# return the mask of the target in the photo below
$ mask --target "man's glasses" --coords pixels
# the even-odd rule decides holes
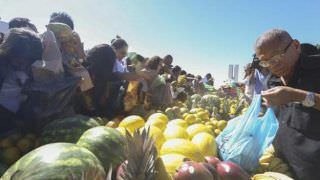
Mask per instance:
[[[279,54],[275,55],[268,60],[262,61],[260,59],[259,64],[262,68],[263,67],[267,68],[268,67],[278,64],[283,56],[284,56],[291,45],[293,41],[292,39],[289,44],[286,47],[281,54]]]

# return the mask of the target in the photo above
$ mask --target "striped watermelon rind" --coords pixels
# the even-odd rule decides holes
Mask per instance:
[[[42,146],[30,152],[24,156],[8,169],[2,177],[1,180],[22,179],[42,180],[45,179],[50,180],[58,179],[60,180],[75,179],[92,180],[90,179],[101,180],[106,180],[106,174],[100,162],[95,155],[86,149],[71,143],[55,143]]]
[[[96,156],[101,162],[105,169],[108,170],[110,166],[115,167],[120,164],[125,160],[125,138],[116,130],[115,129],[103,126],[98,127],[92,128],[88,130],[82,135],[77,143],[80,146],[86,148],[96,155]]]
[[[80,115],[75,115],[75,116],[62,119],[56,120],[50,123],[43,128],[41,135],[41,144],[47,144],[57,142],[61,142],[76,143],[82,134],[87,130],[93,127],[96,127],[100,125],[95,119],[86,116]]]

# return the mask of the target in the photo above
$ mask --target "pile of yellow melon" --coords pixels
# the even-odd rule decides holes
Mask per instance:
[[[218,121],[210,118],[209,113],[203,109],[197,108],[198,109],[193,109],[189,112],[183,114],[183,119],[177,119],[169,120],[165,114],[161,113],[155,113],[148,117],[146,121],[140,116],[132,115],[124,118],[116,129],[124,135],[126,130],[130,133],[145,128],[150,128],[150,136],[154,138],[156,147],[163,162],[167,172],[172,175],[175,173],[177,168],[181,165],[184,160],[188,159],[199,162],[203,162],[205,156],[217,156],[217,149],[215,139],[216,135],[221,132],[226,125],[227,121]],[[219,131],[217,134],[217,128]]]
[[[0,162],[5,164],[8,166],[10,166],[22,156],[28,152],[39,146],[39,141],[34,134],[30,134],[13,133],[6,137],[2,138],[0,138]]]

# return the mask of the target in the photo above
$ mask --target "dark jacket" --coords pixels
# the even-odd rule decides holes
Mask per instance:
[[[290,103],[280,107],[280,111],[278,116],[280,127],[274,144],[276,149],[292,169],[297,178],[294,179],[309,180],[319,180],[320,178],[320,111],[310,107],[305,107],[300,103]],[[297,63],[294,74],[289,83],[288,86],[295,88],[317,93],[320,93],[320,55],[308,55],[302,54]]]

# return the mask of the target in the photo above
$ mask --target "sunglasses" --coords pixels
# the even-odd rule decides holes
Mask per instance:
[[[281,54],[274,55],[274,56],[267,60],[262,61],[260,60],[259,59],[259,64],[261,67],[265,67],[265,68],[278,64],[282,58],[284,56],[291,45],[293,41],[292,39],[289,44],[286,47]]]

